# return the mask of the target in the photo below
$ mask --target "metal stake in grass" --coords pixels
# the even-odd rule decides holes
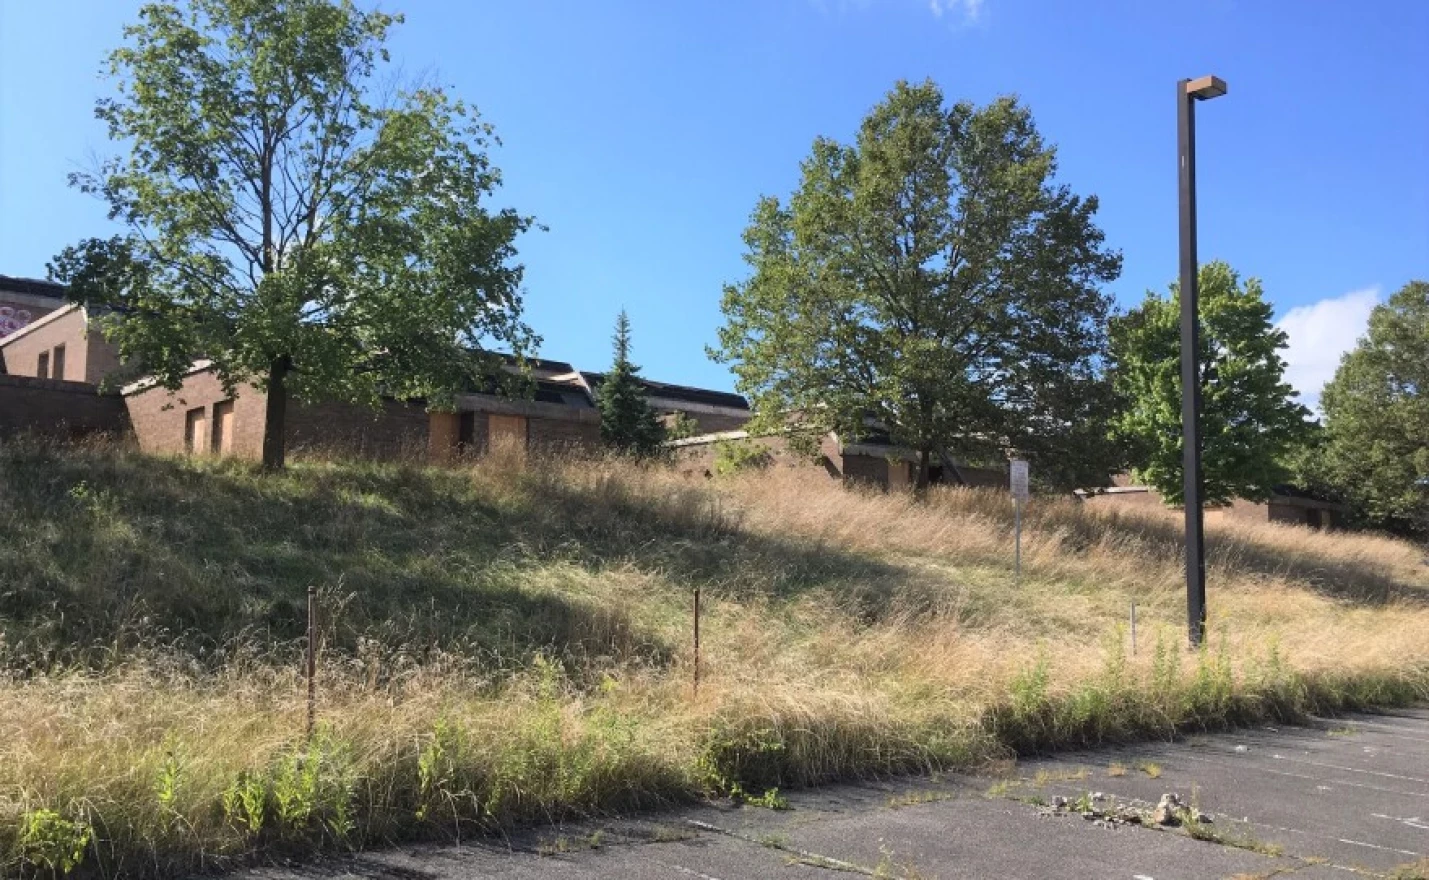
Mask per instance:
[[[316,655],[315,651],[316,635],[316,588],[311,584],[308,588],[308,612],[306,658],[307,705],[306,728],[307,736],[311,739],[315,724],[315,673]]]
[[[693,692],[697,696],[700,678],[700,621],[701,589],[697,585],[694,590],[693,601],[693,647],[694,651],[693,662]]]
[[[1130,604],[1130,625],[1131,652],[1134,657],[1137,652],[1137,607],[1134,601]]]

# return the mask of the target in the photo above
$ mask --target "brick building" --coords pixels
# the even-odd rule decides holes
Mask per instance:
[[[681,415],[693,421],[702,434],[736,430],[741,428],[753,417],[747,400],[738,394],[671,384],[640,378],[639,382],[645,391],[648,403],[660,419],[668,425],[674,418]],[[606,374],[586,371],[573,371],[553,376],[554,380],[579,384],[593,400],[604,380]]]
[[[886,435],[873,431],[869,437],[854,441],[847,440],[832,432],[821,438],[817,454],[813,459],[791,451],[784,438],[776,436],[753,437],[743,430],[720,432],[674,441],[677,465],[685,473],[713,475],[722,444],[745,444],[765,451],[774,467],[817,468],[833,479],[902,491],[916,484],[918,456],[915,451],[891,444]],[[1008,483],[1007,467],[975,467],[939,454],[930,466],[930,483],[990,488],[1006,488]]]
[[[455,397],[451,410],[428,412],[423,402],[387,400],[376,410],[339,403],[316,404],[290,403],[286,421],[288,448],[337,448],[369,455],[410,454],[420,450],[438,460],[465,454],[481,454],[500,442],[524,448],[596,447],[600,441],[600,418],[592,391],[603,376],[577,371],[569,363],[528,358],[522,366],[509,358],[504,368],[514,374],[524,371],[532,384],[526,397],[491,389],[474,389]],[[198,363],[175,393],[146,380],[129,385],[122,392],[140,448],[157,453],[197,452],[260,458],[266,415],[265,393],[249,385],[227,394],[208,363]],[[750,418],[747,405],[739,395],[647,381],[652,404],[661,415],[682,414],[705,425],[741,425]]]
[[[65,287],[52,282],[0,275],[0,340],[24,328],[37,319],[64,306],[67,301]]]
[[[23,433],[37,433],[49,436],[70,439],[101,433],[121,435],[128,433],[128,419],[123,399],[118,394],[102,393],[94,384],[24,376],[0,375],[0,438]]]
[[[121,365],[116,349],[106,340],[94,321],[100,311],[78,304],[64,304],[0,339],[0,360],[6,374],[77,382],[98,385],[106,378],[120,373]]]
[[[1329,529],[1344,527],[1349,510],[1348,506],[1317,498],[1293,486],[1282,485],[1274,487],[1274,492],[1268,502],[1257,502],[1239,499],[1226,506],[1205,508],[1208,520],[1223,518],[1248,522],[1275,522]],[[1100,506],[1113,505],[1152,508],[1165,507],[1161,495],[1149,487],[1134,484],[1128,474],[1114,477],[1113,485],[1097,492],[1079,493],[1085,502]]]
[[[428,454],[441,460],[464,452],[481,453],[497,441],[518,442],[522,446],[553,446],[599,442],[599,416],[583,390],[536,378],[534,400],[479,393],[457,395],[454,412],[428,412],[423,401],[384,400],[376,409],[339,402],[313,403],[290,401],[285,422],[288,449],[335,449],[378,457]],[[266,393],[256,386],[243,386],[228,394],[210,365],[201,362],[185,377],[181,389],[172,392],[148,380],[124,388],[124,398],[140,448],[155,453],[205,453],[260,459],[266,420]]]
[[[260,458],[266,418],[266,392],[250,384],[226,392],[211,365],[200,360],[183,378],[180,389],[171,392],[151,380],[132,381],[120,390],[109,387],[132,377],[95,323],[100,311],[67,301],[65,288],[55,283],[0,276],[0,374],[0,435],[29,430],[68,435],[102,430],[131,434],[145,451],[168,454],[197,453]],[[580,371],[567,362],[530,358],[519,364],[508,357],[504,369],[530,377],[529,394],[512,394],[490,384],[457,396],[450,412],[428,412],[424,401],[385,400],[375,409],[339,403],[290,403],[285,420],[288,449],[331,448],[378,456],[419,453],[440,459],[466,453],[481,453],[497,443],[553,448],[599,444],[600,421],[594,395],[605,375]],[[667,422],[682,414],[707,432],[741,427],[750,417],[748,403],[740,395],[643,380],[651,405]]]
[[[0,437],[26,432],[69,438],[99,433],[122,434],[128,432],[128,420],[122,397],[99,387],[100,381],[120,368],[116,353],[91,324],[91,312],[83,306],[66,302],[64,287],[48,282],[0,276]]]

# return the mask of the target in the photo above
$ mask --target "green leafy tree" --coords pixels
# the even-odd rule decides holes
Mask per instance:
[[[1258,279],[1244,281],[1224,262],[1212,262],[1199,268],[1203,413],[1201,422],[1206,503],[1216,505],[1240,498],[1263,500],[1289,476],[1284,462],[1292,450],[1310,434],[1309,411],[1293,399],[1298,394],[1283,380],[1286,334],[1273,326],[1271,306],[1265,301]],[[1167,504],[1180,505],[1183,499],[1179,288],[1174,283],[1167,298],[1149,292],[1140,307],[1111,322],[1112,382],[1124,405],[1121,415],[1114,420],[1113,437],[1130,447],[1135,478],[1159,492]]]
[[[1412,281],[1372,311],[1366,336],[1343,359],[1332,381],[1327,384],[1320,399],[1325,418],[1324,469],[1334,484],[1370,524],[1412,534],[1429,535],[1429,281]]]
[[[639,367],[630,361],[631,336],[630,323],[626,312],[622,310],[617,319],[614,337],[614,362],[597,391],[597,402],[601,415],[601,436],[606,444],[620,451],[640,456],[650,456],[658,453],[665,438],[665,432],[650,405],[639,376]]]
[[[1103,247],[1103,234],[1094,223],[1096,197],[1081,198],[1054,182],[1056,151],[1039,136],[1029,111],[1009,97],[980,108],[963,101],[946,108],[938,85],[899,83],[864,120],[853,145],[820,137],[802,166],[801,183],[786,203],[769,196],[758,203],[744,237],[751,277],[725,288],[721,306],[726,320],[711,356],[732,365],[740,390],[754,399],[754,431],[784,431],[792,418],[808,437],[831,429],[854,438],[877,426],[919,455],[917,487],[926,488],[932,457],[944,452],[966,459],[1001,457],[1009,447],[1048,466],[1038,468],[1065,483],[1101,483],[1112,466],[1105,428],[1087,433],[1106,397],[1100,366],[1109,303],[1100,286],[1119,275],[1120,255]],[[1095,437],[1075,462],[1064,453],[1070,438]]]
[[[227,388],[254,381],[268,393],[263,459],[267,467],[283,466],[286,400],[326,398],[373,404],[383,395],[440,403],[493,365],[475,350],[493,342],[521,353],[537,341],[521,320],[521,268],[513,263],[515,238],[533,221],[509,209],[487,208],[501,177],[485,151],[495,136],[472,108],[430,85],[404,91],[387,85],[385,41],[400,17],[357,9],[349,0],[192,0],[146,4],[107,63],[117,94],[98,103],[96,113],[128,155],[72,178],[73,185],[102,197],[130,231],[118,240],[83,243],[59,255],[51,271],[81,298],[103,296],[118,309],[107,332],[125,357],[139,361],[167,387],[177,388],[194,358],[208,359]]]

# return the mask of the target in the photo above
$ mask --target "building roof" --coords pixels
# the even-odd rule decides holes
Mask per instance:
[[[540,402],[558,404],[580,408],[592,408],[594,404],[586,389],[576,382],[555,380],[537,377],[531,377],[532,393],[528,399]],[[502,381],[496,376],[489,376],[480,379],[468,388],[468,392],[506,398],[520,399],[520,395],[512,393],[511,384],[512,380]]]
[[[52,281],[0,275],[0,291],[14,292],[65,300],[68,295],[65,286]]]
[[[533,370],[554,373],[569,373],[574,372],[574,368],[570,363],[526,356],[525,361]],[[518,366],[520,362],[514,355],[499,352],[499,355],[505,363],[511,366]]]
[[[640,378],[638,380],[648,396],[671,401],[712,406],[726,407],[745,411],[749,410],[748,402],[743,396],[734,393],[677,385]],[[606,373],[581,371],[580,375],[593,392],[604,382]]]
[[[581,408],[592,408],[594,404],[589,395],[583,387],[574,383],[537,379],[535,383],[536,387],[533,399],[540,402],[558,403]]]

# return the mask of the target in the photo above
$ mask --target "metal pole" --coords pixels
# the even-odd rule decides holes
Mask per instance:
[[[1203,485],[1200,417],[1202,401],[1199,356],[1200,332],[1198,307],[1196,218],[1194,100],[1187,87],[1189,80],[1179,80],[1177,86],[1179,169],[1180,299],[1181,309],[1181,354],[1185,536],[1185,560],[1189,640],[1192,647],[1198,647],[1203,640],[1206,616],[1203,511]]]
[[[307,694],[307,710],[306,727],[308,738],[312,736],[315,723],[315,665],[316,657],[315,653],[316,633],[316,587],[311,585],[308,588],[308,618],[306,664]]]
[[[700,678],[700,612],[701,592],[700,587],[696,586],[694,592],[693,608],[694,622],[694,655],[693,688],[694,694],[697,696]]]
[[[1130,607],[1130,624],[1131,652],[1134,657],[1137,652],[1137,606],[1133,600]]]
[[[1015,498],[1014,504],[1015,510],[1015,582],[1020,584],[1020,549],[1022,525],[1022,502],[1020,498]]]

